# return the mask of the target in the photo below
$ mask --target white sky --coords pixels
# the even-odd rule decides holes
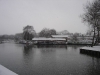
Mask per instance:
[[[74,33],[76,32],[85,33],[87,30],[88,29],[86,25],[85,26],[83,22],[82,24],[82,21],[80,17],[80,15],[82,15],[84,13],[83,6],[84,5],[88,2],[86,1],[93,1],[91,0],[0,0],[0,34],[13,34],[22,32],[24,26],[25,27],[27,25],[32,25],[34,28],[36,32],[40,32],[42,29],[46,27],[47,28],[53,28],[58,31],[67,30],[70,32]]]

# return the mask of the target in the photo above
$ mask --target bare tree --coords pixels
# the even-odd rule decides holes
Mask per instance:
[[[24,40],[32,40],[32,39],[35,35],[36,33],[33,27],[34,26],[30,26],[28,25],[24,27],[23,30],[23,36]]]
[[[78,40],[77,36],[78,37],[77,33],[76,32],[74,35],[73,33],[72,40],[75,42],[79,41]]]
[[[66,30],[62,30],[64,31],[58,32],[58,34],[63,35],[69,35],[70,33]]]
[[[88,25],[91,25],[89,26],[93,28],[94,35],[93,36],[92,46],[99,42],[99,35],[100,27],[99,29],[100,25],[99,26],[100,19],[100,0],[94,0],[91,4],[89,1],[85,7],[85,12],[82,16],[83,23],[84,22],[88,23]],[[94,42],[96,37],[97,40],[95,44]],[[97,35],[96,33],[97,31]]]
[[[51,35],[56,35],[56,31],[57,30],[53,29],[44,28],[44,30],[43,28],[39,34],[40,37],[48,37],[46,38],[51,37]]]
[[[50,29],[50,31],[49,31],[51,35],[56,35],[56,30],[54,29]]]
[[[21,33],[16,33],[15,36],[15,41],[18,41],[23,39],[23,34]]]

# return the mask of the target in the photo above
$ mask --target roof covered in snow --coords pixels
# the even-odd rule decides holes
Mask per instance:
[[[100,51],[100,46],[94,46],[92,47],[82,47],[81,49],[89,50],[96,51]]]
[[[38,40],[49,40],[53,41],[54,40],[58,40],[65,41],[67,39],[61,38],[34,38],[32,39],[33,41]]]

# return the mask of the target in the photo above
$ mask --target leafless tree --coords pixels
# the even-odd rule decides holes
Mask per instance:
[[[39,34],[40,37],[47,37],[48,38],[52,36],[50,35],[56,35],[56,30],[55,29],[51,29],[45,28],[41,30]]]
[[[24,27],[23,30],[23,36],[24,40],[32,40],[32,39],[35,35],[36,33],[33,27],[33,26],[28,25]]]
[[[100,26],[99,21],[100,23],[100,0],[94,0],[91,4],[89,1],[85,7],[85,12],[82,16],[83,23],[84,22],[88,23],[88,25],[91,25],[89,26],[93,28],[94,36],[93,34],[92,46],[99,42],[99,36]],[[95,42],[94,43],[95,39],[95,37],[97,41]],[[97,31],[97,35],[96,33]]]

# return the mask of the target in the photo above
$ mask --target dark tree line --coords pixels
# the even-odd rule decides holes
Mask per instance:
[[[83,34],[79,33],[70,33],[66,30],[64,30],[60,32],[58,32],[54,29],[43,28],[39,33],[36,33],[36,32],[33,27],[33,26],[28,25],[23,28],[23,32],[22,33],[18,33],[14,35],[1,35],[0,37],[0,41],[10,39],[17,41],[24,40],[30,41],[31,40],[35,37],[44,37],[48,38],[53,37],[50,35],[71,35],[73,40],[75,41],[79,40],[77,38],[77,36],[81,36]]]
[[[15,39],[15,36],[13,35],[0,35],[0,41],[12,39],[10,40],[13,40]]]

